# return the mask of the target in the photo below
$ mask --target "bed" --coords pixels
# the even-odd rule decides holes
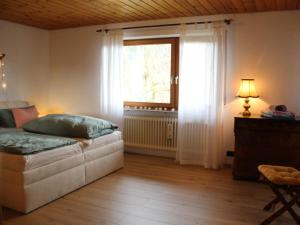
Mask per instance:
[[[123,167],[123,143],[122,136],[120,131],[114,131],[113,133],[105,135],[92,139],[87,139],[77,138],[70,144],[49,150],[40,152],[33,154],[13,154],[1,151],[0,154],[0,198],[3,206],[25,213],[29,212],[94,181]],[[10,103],[8,107],[15,107],[20,105]],[[26,105],[23,101],[22,105]]]

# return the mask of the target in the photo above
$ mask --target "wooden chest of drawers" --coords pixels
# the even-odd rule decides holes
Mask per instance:
[[[258,179],[259,175],[256,167],[261,164],[268,164],[290,166],[300,169],[300,120],[283,120],[261,118],[253,116],[248,118],[242,117],[235,117],[234,125],[235,141],[235,147],[233,171],[233,175],[235,179]]]

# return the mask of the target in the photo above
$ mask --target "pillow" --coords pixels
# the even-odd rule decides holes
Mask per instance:
[[[34,106],[29,106],[31,107],[21,108],[13,108],[12,111],[14,117],[15,123],[17,128],[21,128],[23,125],[24,124],[28,122],[37,118],[38,117],[38,113],[36,107]]]
[[[118,127],[110,122],[105,120],[92,117],[84,116],[79,116],[63,114],[51,114],[46,116],[38,118],[27,123],[23,125],[23,129],[27,131],[36,133],[52,135],[68,137],[92,139],[93,138],[99,137],[106,134],[111,133]]]
[[[7,128],[15,128],[16,126],[13,115],[11,109],[0,109],[0,127]]]

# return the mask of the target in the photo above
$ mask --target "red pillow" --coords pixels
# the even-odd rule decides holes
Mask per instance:
[[[21,108],[13,108],[12,111],[15,121],[16,126],[17,128],[21,128],[23,125],[24,124],[32,120],[37,118],[38,117],[38,113],[36,107],[34,106],[29,106],[31,107]]]

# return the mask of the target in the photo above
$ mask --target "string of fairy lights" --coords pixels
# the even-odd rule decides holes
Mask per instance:
[[[0,66],[1,82],[1,86],[4,93],[6,92],[7,85],[6,80],[5,81],[6,75],[4,69],[4,62],[5,54],[1,53],[0,54]]]

